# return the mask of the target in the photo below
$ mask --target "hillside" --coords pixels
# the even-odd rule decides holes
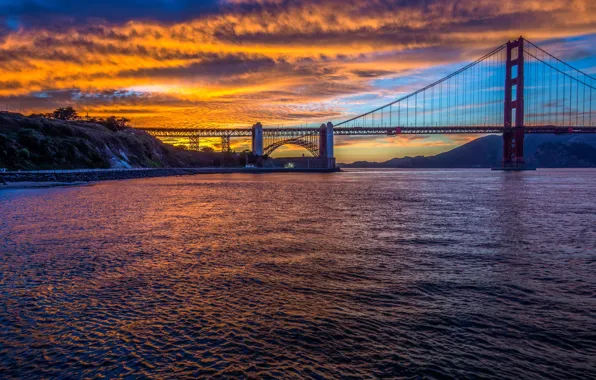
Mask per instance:
[[[352,168],[464,168],[482,167],[486,168],[500,166],[502,158],[502,136],[490,135],[475,140],[449,151],[434,156],[422,157],[424,156],[396,158],[383,162],[376,162],[358,161],[351,164],[340,164],[341,167]],[[539,167],[596,167],[596,135],[570,135],[526,134],[524,147],[526,163],[530,166]]]
[[[28,117],[19,114],[0,112],[0,167],[15,170],[56,169],[107,168],[154,167],[194,167],[219,165],[223,163],[234,164],[232,156],[219,153],[192,152],[165,144],[145,132],[131,128],[120,128],[113,130],[99,124],[58,120],[46,118]]]

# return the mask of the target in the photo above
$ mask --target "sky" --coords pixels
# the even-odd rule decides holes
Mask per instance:
[[[507,41],[522,35],[566,61],[591,74],[596,74],[596,3],[592,0],[325,0],[142,0],[77,1],[73,0],[0,0],[0,108],[22,113],[47,112],[61,106],[74,105],[82,115],[103,116],[116,115],[131,118],[133,126],[188,127],[250,126],[259,121],[265,126],[317,126],[326,121],[339,122],[393,100],[442,77]],[[410,155],[429,155],[444,152],[479,136],[339,138],[335,154],[341,162],[360,160],[382,160]],[[307,152],[291,146],[279,150],[280,155],[300,154]],[[235,141],[234,148],[241,149],[247,142]]]

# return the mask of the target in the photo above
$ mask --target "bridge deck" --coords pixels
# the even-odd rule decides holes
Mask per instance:
[[[506,129],[502,126],[473,126],[465,127],[439,126],[417,127],[397,126],[392,128],[382,127],[337,127],[333,129],[334,135],[346,136],[371,135],[427,134],[486,134],[503,133]],[[235,137],[252,137],[252,128],[227,128],[223,129],[211,128],[174,128],[170,129],[164,128],[140,128],[152,135],[158,137],[220,137],[224,136]],[[525,127],[525,133],[545,133],[554,134],[577,133],[596,133],[596,126],[548,126],[539,126]],[[320,128],[297,128],[263,128],[263,135],[288,136],[303,136],[316,134],[320,133]]]

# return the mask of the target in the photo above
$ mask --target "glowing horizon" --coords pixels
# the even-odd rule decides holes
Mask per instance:
[[[434,81],[507,41],[522,35],[588,73],[596,73],[596,5],[588,0],[564,1],[432,1],[421,5],[415,1],[357,1],[349,4],[336,0],[323,1],[239,0],[190,2],[148,0],[154,6],[136,7],[127,0],[102,2],[105,6],[73,5],[64,13],[61,1],[35,0],[35,7],[27,6],[25,1],[0,2],[0,104],[10,110],[23,113],[47,112],[59,106],[73,105],[82,114],[93,116],[119,115],[131,118],[133,126],[210,127],[249,126],[258,121],[266,126],[317,125],[326,121],[337,122],[387,103]],[[385,137],[338,139],[337,161],[348,162],[361,159],[382,160],[409,155],[432,155],[451,149],[476,137],[431,136],[416,139]],[[302,150],[285,147],[278,154],[303,154]],[[240,148],[245,142],[237,141],[233,145]]]

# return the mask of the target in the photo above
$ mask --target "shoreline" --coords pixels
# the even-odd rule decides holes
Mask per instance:
[[[29,189],[53,188],[58,187],[69,187],[82,186],[87,185],[93,183],[89,181],[61,182],[55,182],[49,181],[43,182],[23,181],[21,182],[9,182],[5,184],[0,184],[0,190]]]
[[[25,172],[10,172],[0,173],[0,189],[73,186],[102,181],[179,176],[205,174],[221,174],[244,173],[254,174],[273,173],[326,173],[339,172],[340,168],[330,169],[307,169],[273,168],[170,168],[150,169],[141,168],[137,169],[100,169],[78,170],[35,171]]]

